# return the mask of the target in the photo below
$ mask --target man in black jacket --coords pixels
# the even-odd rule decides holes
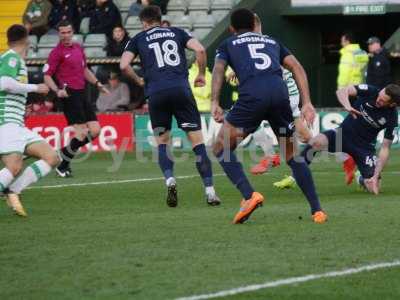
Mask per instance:
[[[79,31],[79,24],[80,22],[79,13],[76,6],[75,1],[71,0],[52,0],[51,2],[53,6],[48,19],[48,24],[50,29],[49,33],[54,34],[58,34],[58,29],[57,27],[60,22],[66,20],[71,22],[73,26],[74,31],[77,32]]]
[[[380,38],[374,37],[370,37],[367,42],[370,58],[367,69],[367,73],[366,82],[368,85],[372,85],[377,87],[381,89],[388,85],[391,81],[391,68],[389,56],[387,50],[381,46]]]
[[[90,17],[89,29],[90,33],[101,33],[105,34],[110,37],[111,37],[114,26],[122,23],[121,15],[117,7],[112,0],[96,0],[96,8],[92,13]]]

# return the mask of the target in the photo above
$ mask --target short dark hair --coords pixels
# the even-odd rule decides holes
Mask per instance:
[[[156,23],[161,23],[162,15],[160,7],[155,5],[149,5],[142,10],[139,15],[139,19],[143,22],[152,23],[158,22]]]
[[[28,33],[26,29],[23,25],[15,24],[11,26],[10,26],[7,31],[7,40],[9,44],[10,44],[21,41],[27,38],[28,37]]]
[[[400,106],[400,85],[394,84],[390,84],[386,86],[385,90],[385,94],[389,96],[390,97],[392,102],[399,106]]]
[[[236,31],[243,30],[247,30],[251,31],[254,29],[255,23],[255,18],[254,14],[251,10],[244,8],[239,8],[234,11],[231,15],[231,25]]]
[[[61,29],[59,28],[61,27],[65,27],[69,26],[73,27],[72,23],[68,20],[61,20],[57,25],[57,30]]]
[[[355,42],[355,38],[353,33],[351,32],[344,32],[342,36],[351,43],[354,43]]]

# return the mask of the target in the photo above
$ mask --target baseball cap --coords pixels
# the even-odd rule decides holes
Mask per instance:
[[[380,43],[380,39],[378,37],[374,36],[370,37],[367,41],[367,44]]]

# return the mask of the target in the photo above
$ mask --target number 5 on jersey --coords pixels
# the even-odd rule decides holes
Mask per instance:
[[[149,48],[154,50],[157,62],[158,67],[160,68],[165,67],[165,65],[173,66],[177,66],[179,65],[181,60],[178,51],[178,46],[176,42],[172,40],[166,40],[160,45],[161,44],[157,42],[148,45]]]
[[[271,63],[271,59],[269,55],[258,50],[264,49],[266,45],[262,44],[248,44],[248,46],[250,53],[251,57],[254,59],[262,60],[262,63],[255,63],[255,67],[259,70],[264,70],[270,67],[272,62]]]

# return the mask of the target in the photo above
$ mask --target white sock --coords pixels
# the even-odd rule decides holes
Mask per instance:
[[[170,178],[166,179],[166,183],[167,187],[171,186],[172,185],[176,185],[176,179],[173,177],[168,177]]]
[[[209,187],[205,187],[205,193],[208,195],[215,195],[216,191],[215,193],[215,190],[213,186],[207,186]]]
[[[339,162],[343,162],[347,160],[349,157],[350,156],[346,153],[336,153],[335,156],[336,156],[336,160]]]
[[[12,173],[6,168],[4,168],[0,170],[0,192],[4,191],[12,182],[14,179],[14,177]]]
[[[21,176],[18,177],[9,187],[9,189],[13,192],[18,194],[20,193],[27,187],[33,183],[37,182],[40,179],[45,176],[50,172],[52,168],[51,167],[48,163],[43,160],[40,160],[35,162],[29,166],[25,169]]]
[[[265,155],[266,157],[275,153],[273,146],[273,139],[262,130],[258,130],[253,134],[254,142],[261,147]]]

